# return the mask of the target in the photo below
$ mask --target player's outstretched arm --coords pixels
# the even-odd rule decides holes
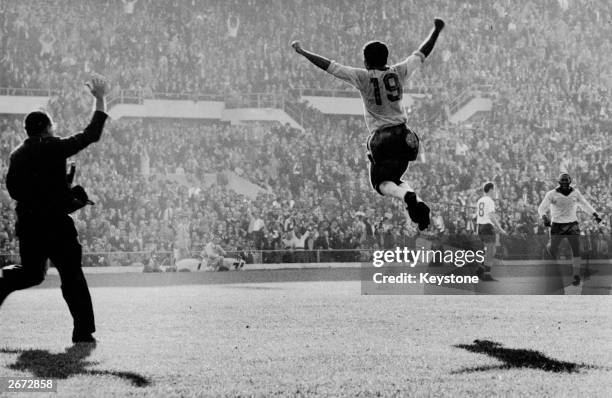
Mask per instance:
[[[592,215],[594,221],[599,224],[602,220],[598,213],[596,211],[593,207],[579,191],[576,191],[578,196],[579,202],[582,208],[587,212]]]
[[[96,142],[100,139],[107,116],[106,111],[106,97],[109,90],[109,86],[107,81],[103,76],[95,74],[86,84],[94,98],[95,111],[89,124],[82,132],[60,140],[57,143],[59,152],[67,158],[74,155],[85,148],[92,143]]]
[[[327,71],[331,62],[330,60],[322,56],[305,50],[301,47],[301,43],[298,41],[292,41],[291,45],[297,53],[305,57],[312,63],[321,69]]]
[[[440,33],[443,29],[445,25],[444,20],[437,18],[434,21],[434,28],[430,33],[428,37],[420,46],[418,51],[423,54],[424,57],[428,57],[433,50],[434,47]]]

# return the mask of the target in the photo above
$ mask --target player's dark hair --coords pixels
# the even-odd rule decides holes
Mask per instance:
[[[567,173],[561,173],[558,178],[560,184],[563,179],[565,184],[566,183],[571,184],[572,180],[570,175]]]
[[[52,122],[49,116],[45,112],[41,111],[35,111],[30,113],[25,117],[24,122],[24,128],[28,136],[34,136],[42,134],[46,129],[47,127],[51,126]]]
[[[387,63],[388,53],[388,49],[385,43],[378,41],[370,41],[364,45],[363,50],[364,59],[370,69],[371,68],[384,67]]]
[[[483,187],[483,191],[486,193],[487,193],[494,188],[494,183],[490,182],[486,182]]]

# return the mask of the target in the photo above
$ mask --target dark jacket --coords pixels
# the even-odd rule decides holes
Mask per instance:
[[[29,137],[12,152],[6,179],[6,186],[11,197],[17,201],[17,214],[33,213],[37,214],[54,215],[67,214],[67,209],[71,201],[70,185],[67,181],[67,159],[100,139],[107,116],[104,112],[96,111],[93,115],[92,120],[82,133],[75,134],[67,138],[61,138],[52,136],[34,137]]]

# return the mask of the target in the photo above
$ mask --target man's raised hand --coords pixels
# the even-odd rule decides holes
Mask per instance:
[[[93,96],[98,99],[102,99],[107,95],[110,90],[109,84],[106,78],[99,74],[94,73],[89,81],[88,80],[85,84],[88,88]]]
[[[301,44],[300,42],[296,40],[291,42],[291,47],[299,54],[302,49]]]
[[[443,20],[439,18],[435,18],[434,21],[434,25],[437,30],[441,31],[445,26],[445,24]]]

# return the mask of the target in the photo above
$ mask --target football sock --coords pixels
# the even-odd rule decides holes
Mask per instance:
[[[406,182],[402,182],[399,186],[404,189],[405,189],[409,192],[416,192],[412,186],[408,183]],[[421,202],[422,200],[417,194],[416,198],[416,202]]]
[[[408,182],[403,182],[399,184],[400,187],[409,191],[414,192],[414,190]]]
[[[413,192],[407,191],[409,192],[406,192],[403,198],[404,202],[408,205],[412,206],[417,204],[417,197]]]
[[[407,188],[399,186],[391,181],[385,181],[379,185],[379,189],[384,196],[389,196],[397,198],[403,200],[405,195],[409,191]]]
[[[573,257],[572,259],[572,263],[573,275],[578,276],[580,276],[581,266],[581,257]]]

